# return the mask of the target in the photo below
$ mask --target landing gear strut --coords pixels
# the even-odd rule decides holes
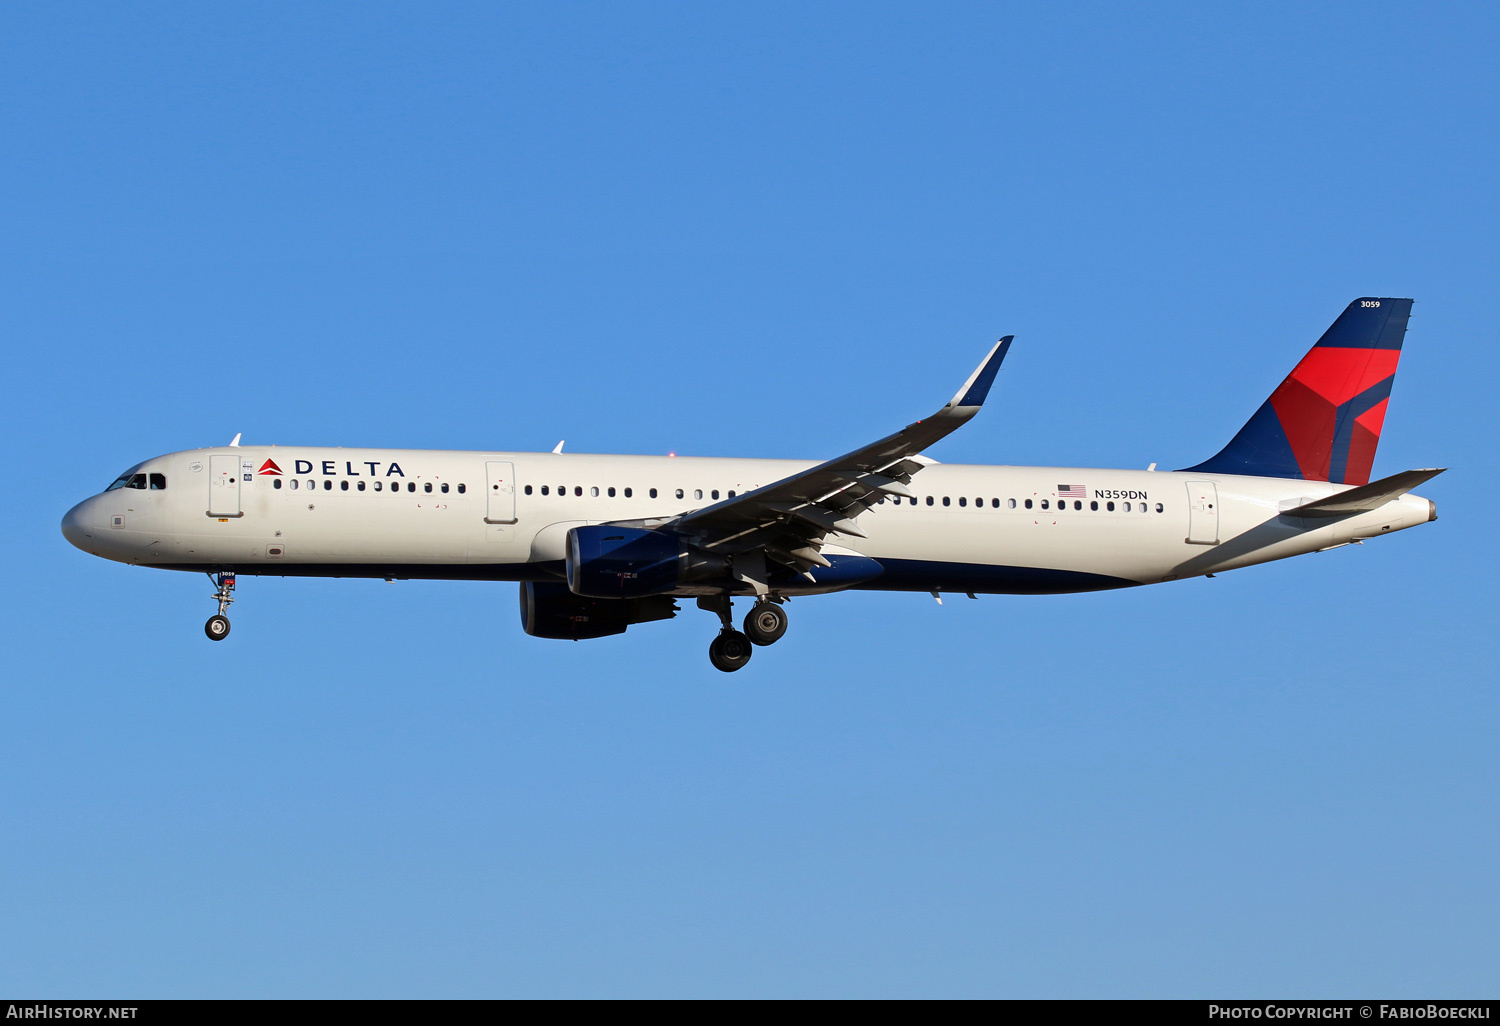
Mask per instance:
[[[709,646],[709,655],[712,666],[724,672],[733,672],[745,666],[754,652],[749,638],[732,627],[732,602],[727,593],[715,596],[700,597],[697,602],[699,607],[716,613],[721,621],[721,631]]]
[[[767,599],[763,599],[755,603],[743,622],[745,634],[752,643],[759,646],[768,646],[781,638],[787,630],[788,620],[786,613],[777,602]]]
[[[221,641],[230,633],[231,625],[226,615],[229,605],[235,600],[232,596],[236,580],[234,573],[209,574],[216,585],[216,592],[212,597],[218,602],[219,613],[209,618],[205,625],[205,634],[212,640]]]

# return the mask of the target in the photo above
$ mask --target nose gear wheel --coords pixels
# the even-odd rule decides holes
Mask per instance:
[[[210,640],[218,641],[222,640],[230,634],[231,625],[226,615],[229,605],[234,602],[233,594],[236,581],[234,573],[209,574],[216,586],[216,591],[212,598],[218,602],[219,612],[208,619],[205,625],[205,633]]]

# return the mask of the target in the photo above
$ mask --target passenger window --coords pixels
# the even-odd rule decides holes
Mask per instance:
[[[727,492],[727,497],[733,499],[736,495],[736,493],[733,489]]]
[[[1157,513],[1164,513],[1164,505],[1161,503],[1157,503],[1155,508]]]
[[[333,487],[333,483],[330,479],[325,479],[323,483],[324,490],[331,491]]]
[[[719,499],[719,491],[714,489],[711,493],[711,498],[715,500]]]
[[[1091,511],[1096,511],[1099,509],[1099,505],[1097,501],[1091,501],[1090,506]]]
[[[999,498],[995,498],[991,500],[992,508],[1000,508],[1001,504]],[[1014,508],[1016,502],[1012,499],[1009,500],[1010,508]]]
[[[649,497],[654,499],[658,497],[658,490],[654,487],[649,490]]]
[[[416,492],[416,482],[407,482],[407,492]]]
[[[967,497],[960,497],[958,501],[960,507],[967,507]]]
[[[533,494],[533,488],[530,484],[524,487],[524,494],[529,495]]]
[[[616,489],[612,486],[607,489],[607,493],[608,497],[615,497],[616,493]]]
[[[423,488],[424,492],[429,494],[433,492],[433,484],[430,482],[425,482]]]
[[[574,493],[575,497],[581,497],[583,493],[582,486],[574,486]]]
[[[629,498],[633,497],[633,491],[631,487],[626,487],[623,491],[624,497]]]
[[[926,505],[930,506],[934,506],[934,498],[931,496],[926,496]]]
[[[449,484],[445,482],[440,485],[440,490],[443,494],[447,494],[449,491]],[[529,492],[529,485],[528,490]]]
[[[694,498],[700,500],[703,498],[703,491],[700,489],[694,489]]]
[[[1024,505],[1026,509],[1033,509],[1033,500],[1031,499],[1024,500]]]
[[[1007,500],[1007,508],[1011,509],[1015,509],[1017,505],[1016,499],[1012,498]],[[998,499],[994,501],[998,504]]]
[[[678,499],[684,499],[684,489],[678,488],[675,492],[675,497]]]
[[[1115,503],[1112,501],[1106,503],[1106,510],[1111,512],[1115,511],[1116,507]]]
[[[383,490],[382,482],[378,481],[373,482],[373,489],[375,492],[379,492]]]
[[[164,474],[156,473],[149,474],[149,484],[150,490],[164,490],[166,487],[166,479]]]
[[[543,485],[540,489],[541,494],[545,496],[549,494],[549,486]]]
[[[283,487],[281,478],[274,478],[273,481],[273,489],[279,490]]]
[[[357,484],[357,490],[362,492],[366,490],[366,483],[364,480],[360,480]]]
[[[459,483],[457,486],[457,490],[458,494],[465,494],[466,490],[466,485],[463,483]]]
[[[345,491],[349,491],[349,482],[346,478],[340,481],[340,486],[341,490]]]
[[[1082,510],[1082,504],[1081,500],[1074,500],[1074,508],[1077,512]]]
[[[1123,504],[1123,512],[1132,512],[1132,504],[1128,501]]]
[[[299,487],[299,483],[298,479],[291,479],[289,483],[291,489],[295,490]]]

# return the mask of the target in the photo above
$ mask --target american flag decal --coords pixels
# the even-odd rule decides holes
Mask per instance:
[[[1087,498],[1087,490],[1086,486],[1078,485],[1059,484],[1057,487],[1056,496],[1064,498]]]

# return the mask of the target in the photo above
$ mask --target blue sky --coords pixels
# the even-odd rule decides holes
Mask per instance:
[[[0,713],[0,992],[60,996],[1471,996],[1500,986],[1496,722],[1495,399],[1497,13],[1484,4],[1080,5],[643,4],[9,5],[0,12],[0,341],[8,358],[0,416],[14,467],[0,601],[7,661]],[[927,596],[863,594],[794,601],[789,636],[731,678],[708,667],[713,618],[696,610],[595,643],[543,642],[521,634],[513,585],[246,579],[223,646],[204,640],[205,579],[117,566],[72,550],[57,531],[63,511],[145,456],[225,442],[461,448],[831,457],[942,403],[999,334],[1018,337],[984,414],[931,452],[945,462],[1185,467],[1216,452],[1351,298],[1368,294],[1418,299],[1375,471],[1452,466],[1426,488],[1443,519],[1390,539],[1208,579],[1102,595],[933,602]]]

